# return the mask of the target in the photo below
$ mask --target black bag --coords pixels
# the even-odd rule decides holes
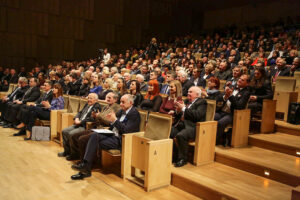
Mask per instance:
[[[300,103],[298,103],[294,102],[296,103],[291,103],[289,107],[288,118],[287,122],[292,124],[296,124],[296,125],[300,124]]]

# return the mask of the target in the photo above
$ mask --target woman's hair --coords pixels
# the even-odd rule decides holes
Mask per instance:
[[[135,82],[136,86],[136,93],[140,93],[140,83],[136,80],[132,80],[131,83]],[[130,92],[131,94],[131,91]]]
[[[57,94],[54,94],[57,99],[58,97],[63,95],[63,90],[61,84],[57,83],[56,82],[53,86],[53,88],[59,89],[58,90]]]
[[[220,82],[218,78],[213,76],[209,78],[208,81],[215,83],[216,87],[215,85],[215,89],[219,89],[220,85]]]
[[[145,97],[146,99],[150,98],[151,101],[155,96],[159,95],[160,91],[159,88],[159,84],[157,80],[150,80],[148,84],[149,86],[153,86],[153,91],[151,93],[148,91]]]
[[[265,67],[256,67],[254,71],[255,72],[256,70],[260,72],[261,76],[260,79],[256,79],[254,75],[252,79],[250,82],[250,86],[255,88],[259,88],[262,87],[266,78],[266,72],[264,68]]]
[[[107,81],[109,86],[109,88],[107,89],[111,89],[113,85],[113,81],[112,78],[106,78],[105,81]]]
[[[121,95],[125,94],[127,89],[126,86],[125,80],[122,78],[118,78],[119,81],[120,79],[123,84],[122,88],[118,88],[118,90],[121,94]]]
[[[182,97],[182,86],[180,82],[181,81],[175,80],[174,80],[170,82],[170,84],[174,84],[176,88],[176,97]]]

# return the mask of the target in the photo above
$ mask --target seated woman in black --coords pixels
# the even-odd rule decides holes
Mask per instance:
[[[155,112],[158,112],[160,108],[162,102],[162,98],[159,94],[159,84],[157,80],[150,80],[148,84],[148,91],[145,97],[140,106],[142,110],[147,110]]]
[[[218,78],[216,77],[210,77],[208,80],[208,87],[205,91],[204,89],[201,94],[203,98],[214,100],[217,100],[220,94],[219,88],[220,86],[220,82]]]
[[[112,92],[111,88],[113,84],[113,80],[110,78],[106,78],[106,79],[103,84],[103,89],[98,95],[99,100],[105,100],[106,95],[110,92]]]
[[[132,104],[136,107],[138,107],[141,103],[143,99],[143,97],[141,93],[140,92],[140,83],[138,81],[134,80],[132,80],[130,86],[130,94],[132,95],[134,99],[134,104]]]
[[[38,118],[42,120],[50,120],[50,114],[51,110],[59,110],[64,108],[64,104],[63,91],[61,86],[59,83],[55,83],[53,87],[53,98],[51,102],[51,104],[47,101],[43,101],[40,103],[44,106],[42,107],[32,107],[32,109],[30,109],[30,115],[29,113],[27,124],[26,122],[25,127],[21,129],[19,133],[14,134],[14,136],[23,135],[26,133],[26,129],[30,132],[32,132],[32,128],[34,125],[37,118]],[[24,138],[24,140],[30,140],[31,138],[31,133],[29,138]]]
[[[263,99],[272,99],[273,97],[273,93],[270,80],[266,77],[266,72],[263,66],[258,68],[256,68],[254,72],[254,76],[251,80],[249,85],[250,87],[250,93],[251,95],[249,100],[248,108],[252,110],[251,111],[252,114],[262,110]]]
[[[88,77],[85,77],[83,80],[79,90],[77,96],[85,97],[89,94],[90,86],[90,81]]]

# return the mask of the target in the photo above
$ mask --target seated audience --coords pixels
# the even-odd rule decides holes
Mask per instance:
[[[138,81],[134,80],[132,82],[131,80],[130,88],[129,90],[131,95],[133,96],[134,102],[134,107],[138,107],[141,103],[143,99],[143,97],[140,92],[140,85]]]
[[[208,80],[208,88],[206,90],[202,90],[202,93],[201,94],[204,98],[212,100],[217,100],[220,94],[219,88],[220,86],[220,82],[218,78],[216,77],[210,77]]]
[[[181,70],[178,73],[178,78],[182,85],[182,94],[183,96],[187,96],[189,88],[192,86],[193,86],[193,82],[191,82],[191,81],[187,79],[187,73],[185,71]]]
[[[96,93],[98,95],[102,90],[101,81],[98,75],[99,74],[93,73],[91,77],[91,84],[89,93]]]
[[[188,142],[191,140],[195,140],[196,130],[196,123],[199,122],[205,121],[207,103],[205,99],[200,98],[201,94],[201,89],[193,85],[188,91],[188,98],[185,102],[179,101],[175,101],[176,108],[176,112],[177,118],[181,118],[177,124],[173,125],[170,136],[172,139],[176,138],[178,146],[174,144],[173,160],[175,161],[175,167],[179,167],[183,166],[187,164],[188,158]]]
[[[140,124],[140,117],[139,113],[133,105],[133,99],[131,95],[126,94],[121,97],[120,107],[121,105],[122,110],[117,113],[113,112],[108,113],[106,117],[111,124],[110,129],[114,134],[110,135],[99,133],[93,133],[89,139],[86,149],[84,157],[82,162],[78,165],[73,166],[73,169],[79,170],[79,173],[72,176],[71,175],[71,179],[76,180],[91,176],[91,172],[93,161],[98,150],[121,149],[122,139],[122,135],[128,133],[138,132]]]
[[[94,121],[94,120],[91,115],[93,111],[94,112],[101,111],[101,108],[98,102],[98,95],[95,93],[90,93],[87,98],[88,100],[86,104],[81,111],[80,110],[74,118],[74,124],[62,130],[63,142],[64,151],[59,153],[58,154],[59,157],[66,157],[67,160],[73,160],[77,158],[77,155],[72,155],[71,153],[70,146],[70,140],[72,136],[73,135],[79,132],[80,132],[84,131],[86,127],[86,123],[90,121]]]
[[[251,93],[250,100],[248,106],[249,109],[251,109],[251,113],[255,113],[262,110],[262,106],[264,98],[265,99],[272,99],[273,97],[273,93],[271,83],[267,77],[266,74],[265,69],[262,67],[255,69],[254,76],[251,80],[249,85],[250,87],[250,95]]]
[[[14,134],[14,136],[25,135],[27,129],[30,133],[30,135],[28,138],[24,138],[24,140],[30,140],[31,138],[32,127],[34,126],[36,119],[46,120],[50,120],[50,111],[53,110],[59,110],[64,108],[64,99],[62,95],[62,88],[60,84],[54,84],[53,89],[53,95],[54,97],[50,103],[47,101],[43,101],[40,103],[44,106],[40,107],[34,107],[30,110],[30,114],[28,115],[28,119],[27,123],[18,133]]]
[[[176,107],[175,106],[175,102],[180,101],[182,101],[182,90],[181,83],[177,80],[173,80],[175,81],[171,81],[170,86],[170,93],[168,97],[164,99],[160,107],[160,108],[159,112],[161,113],[168,114],[174,116],[175,114]],[[175,119],[174,122],[176,121]]]
[[[88,77],[84,77],[81,85],[78,92],[77,96],[84,97],[85,97],[89,94],[90,88],[90,84],[91,86],[90,81],[90,79]]]
[[[98,94],[98,98],[101,100],[105,100],[106,95],[111,92],[112,92],[111,88],[113,83],[113,80],[110,78],[106,78],[103,84],[103,90]]]
[[[162,102],[162,98],[159,94],[159,84],[157,80],[150,80],[148,84],[148,91],[146,95],[140,105],[140,108],[144,110],[148,110],[154,112],[158,112]]]
[[[216,71],[214,75],[220,80],[227,80],[231,78],[232,74],[231,68],[229,67],[227,62],[226,61],[222,61],[219,66],[219,71]]]
[[[21,99],[17,100],[14,100],[12,104],[8,104],[8,106],[6,112],[7,113],[3,113],[4,116],[4,120],[8,123],[5,125],[3,125],[3,128],[12,128],[18,124],[17,117],[18,113],[20,110],[22,105],[26,105],[27,102],[33,102],[37,100],[40,96],[40,90],[38,86],[38,79],[36,78],[30,78],[29,85],[29,87]]]
[[[173,71],[167,71],[166,76],[166,84],[163,84],[160,91],[161,94],[169,94],[170,90],[170,83],[175,80],[176,76],[176,73]]]
[[[215,70],[214,69],[213,65],[209,63],[209,65],[208,63],[205,67],[205,69],[204,73],[201,74],[197,84],[197,86],[201,86],[203,88],[207,87],[206,86],[206,79],[207,81],[210,77],[215,76],[211,73]]]
[[[220,106],[217,110],[215,114],[215,120],[218,121],[217,134],[217,144],[230,145],[227,143],[227,139],[228,139],[224,133],[224,131],[227,125],[232,124],[234,111],[236,109],[240,110],[241,109],[245,109],[249,99],[250,95],[250,93],[248,89],[249,80],[249,76],[247,75],[242,75],[239,79],[237,83],[236,87],[233,88],[228,86],[225,87],[225,92],[223,96],[220,96],[220,103],[222,100],[222,106]]]

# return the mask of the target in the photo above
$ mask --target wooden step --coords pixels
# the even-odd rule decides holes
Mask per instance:
[[[255,134],[249,135],[248,141],[250,145],[274,151],[284,153],[291,155],[300,157],[300,137],[283,133],[277,132],[273,134]]]
[[[220,147],[216,147],[216,155],[215,159],[216,161],[248,172],[280,182],[286,184],[296,187],[296,186],[300,185],[300,158],[298,157],[285,154],[264,149],[252,146],[249,146],[244,148],[235,148],[227,149]]]
[[[215,163],[210,164],[197,167],[193,165],[188,164],[180,168],[172,168],[172,185],[201,198],[206,199],[257,199],[259,200],[264,199],[277,200],[291,199],[291,195],[292,187],[266,178],[255,175],[250,173],[215,162]]]
[[[275,130],[278,132],[280,132],[293,135],[300,136],[300,125],[296,125],[285,122],[286,121],[275,120]]]

